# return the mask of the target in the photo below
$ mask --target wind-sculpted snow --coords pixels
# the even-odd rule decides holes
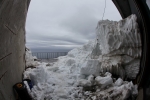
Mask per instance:
[[[137,22],[136,21],[137,19],[135,15],[131,15],[125,19],[118,22],[114,21],[104,20],[98,22],[97,30],[96,34],[97,36],[98,42],[101,46],[101,50],[103,55],[106,54],[106,55],[110,55],[123,54],[128,55],[135,58],[141,57],[141,42],[140,33]]]
[[[37,67],[33,69],[29,68],[24,72],[24,78],[30,78],[34,84],[34,86],[31,91],[29,91],[30,95],[32,96],[34,100],[124,100],[129,99],[134,100],[138,93],[137,89],[137,85],[135,85],[131,82],[123,81],[124,78],[128,78],[133,79],[135,78],[139,70],[141,53],[141,44],[140,35],[136,21],[136,15],[132,15],[127,18],[118,22],[110,21],[107,20],[99,22],[97,28],[97,39],[89,41],[88,43],[78,48],[72,50],[65,56],[58,57],[58,61],[53,64],[41,63],[34,65],[35,61],[33,61],[32,56],[30,51],[26,52],[27,58],[26,56],[26,61],[28,61],[35,67]],[[116,79],[113,75],[117,75],[121,78]]]
[[[136,21],[137,19],[135,15],[132,15],[127,18],[118,22],[114,21],[104,20],[106,21],[99,21],[98,23],[97,30],[96,34],[97,34],[98,43],[100,44],[100,48],[102,52],[102,66],[100,67],[106,71],[104,72],[108,71],[114,74],[121,75],[119,76],[126,77],[132,79],[134,79],[138,73],[139,71],[140,64],[141,50],[141,46],[142,46],[141,42],[140,33],[137,22]]]

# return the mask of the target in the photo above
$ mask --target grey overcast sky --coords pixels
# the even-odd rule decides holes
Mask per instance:
[[[43,50],[45,49],[50,51],[61,50],[67,50],[72,49],[81,45],[85,44],[88,40],[96,38],[95,37],[95,29],[99,20],[103,19],[102,18],[103,13],[105,4],[105,0],[31,0],[30,6],[28,12],[26,24],[26,46],[31,49],[38,49]],[[114,20],[117,21],[121,19],[121,17],[118,11],[112,1],[113,0],[106,0],[106,9],[104,17],[104,19]]]

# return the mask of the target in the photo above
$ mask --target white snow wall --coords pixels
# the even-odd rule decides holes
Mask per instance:
[[[113,74],[119,75],[122,77],[124,77],[132,79],[136,78],[137,73],[138,75],[140,65],[141,51],[141,45],[142,47],[140,33],[137,22],[136,21],[137,19],[135,15],[132,15],[118,22],[114,21],[104,20],[98,22],[96,36],[97,34],[97,40],[101,51],[101,60],[100,58],[101,66],[101,72],[105,72],[107,71],[112,73]]]
[[[25,67],[25,28],[26,16],[30,0],[0,0],[0,100],[16,100],[14,97],[13,88],[12,88],[15,83],[23,81],[22,80],[22,74]]]

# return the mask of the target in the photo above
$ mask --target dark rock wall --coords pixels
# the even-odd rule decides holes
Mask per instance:
[[[0,100],[15,100],[12,87],[16,82],[18,82],[22,81],[22,74],[25,67],[25,58],[24,60],[25,52],[25,25],[27,12],[30,0],[0,0]]]

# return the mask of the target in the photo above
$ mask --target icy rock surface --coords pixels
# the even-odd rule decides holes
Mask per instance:
[[[125,81],[124,82],[122,78],[127,77],[133,79],[135,78],[139,70],[139,66],[141,53],[141,46],[140,35],[136,21],[136,15],[132,15],[127,18],[118,22],[105,20],[98,23],[97,32],[97,39],[89,41],[88,43],[78,48],[72,50],[65,56],[58,57],[58,61],[53,64],[48,64],[51,66],[47,66],[47,63],[42,63],[34,61],[30,50],[26,51],[26,65],[29,66],[34,65],[36,68],[28,68],[24,73],[24,78],[30,78],[34,84],[33,88],[30,92],[30,94],[33,98],[33,100],[125,100],[129,99],[134,100],[138,93],[137,89],[137,85],[133,85],[132,82]],[[119,75],[121,77],[116,80],[114,80],[113,74]]]

